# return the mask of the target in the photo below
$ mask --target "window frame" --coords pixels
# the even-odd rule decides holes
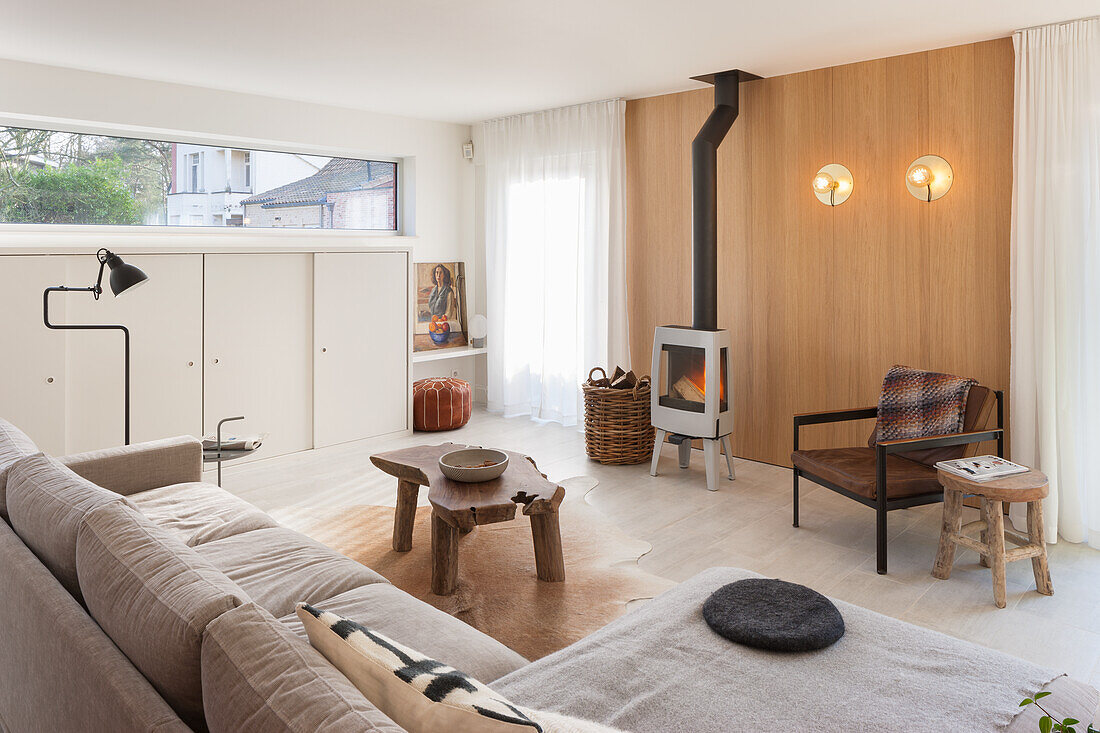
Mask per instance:
[[[333,239],[361,238],[416,239],[415,206],[415,185],[406,185],[406,173],[414,182],[416,157],[385,155],[362,149],[226,135],[216,135],[124,124],[110,124],[18,114],[0,114],[0,126],[53,131],[64,133],[151,140],[208,147],[341,158],[389,163],[395,164],[395,229],[318,229],[275,227],[189,226],[181,224],[153,224],[118,225],[96,224],[0,223],[0,248],[24,248],[30,238],[71,246],[73,236],[84,236],[88,243],[134,239],[151,245],[153,250],[171,251],[181,245],[173,240],[190,238],[200,233],[211,245],[226,246],[236,241],[277,237],[289,240],[322,237]]]

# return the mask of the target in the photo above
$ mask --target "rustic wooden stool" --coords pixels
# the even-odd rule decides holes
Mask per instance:
[[[418,493],[421,486],[429,486],[428,499],[432,507],[431,530],[432,554],[432,592],[438,595],[450,595],[456,591],[458,566],[458,535],[471,532],[477,525],[514,520],[518,506],[530,517],[537,578],[542,581],[559,582],[566,578],[559,525],[558,508],[565,495],[564,488],[547,480],[530,457],[508,451],[510,465],[498,479],[480,483],[463,483],[451,480],[442,474],[437,462],[444,453],[471,446],[444,443],[436,446],[421,446],[372,455],[371,460],[379,469],[399,479],[392,546],[395,551],[406,552],[412,549],[412,538]]]
[[[978,483],[939,469],[938,478],[944,489],[943,521],[938,551],[932,574],[939,579],[948,579],[953,565],[956,544],[977,551],[981,556],[981,565],[992,568],[995,604],[1000,608],[1006,607],[1006,590],[1005,567],[1007,562],[1030,558],[1038,593],[1045,595],[1054,595],[1048,566],[1041,499],[1048,495],[1048,477],[1036,470]],[[1004,529],[1003,503],[1027,502],[1028,539]],[[982,519],[962,525],[962,507],[965,494],[980,498]],[[982,530],[980,541],[965,534],[976,529]],[[1006,551],[1005,546],[1006,538],[1018,546]]]

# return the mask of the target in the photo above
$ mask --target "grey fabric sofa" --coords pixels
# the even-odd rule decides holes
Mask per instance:
[[[373,571],[275,522],[265,513],[215,486],[201,482],[201,444],[193,438],[179,438],[56,459],[43,455],[14,425],[0,422],[0,730],[11,731],[401,731],[310,646],[293,608],[302,599],[355,618],[426,653],[452,663],[483,680],[494,680],[525,665],[527,660],[481,632],[399,590]]]
[[[633,731],[759,730],[758,710],[746,712],[741,681],[782,668],[785,684],[809,702],[782,707],[790,730],[815,729],[822,702],[813,695],[827,666],[765,660],[700,628],[699,595],[745,572],[714,568],[562,651],[533,664],[482,633],[399,590],[373,571],[275,522],[257,508],[201,480],[201,445],[193,438],[179,438],[56,459],[44,455],[16,428],[0,419],[0,718],[0,729],[5,732],[126,731],[401,731],[310,646],[293,608],[301,600],[358,620],[405,644],[487,681],[521,705],[566,713]],[[1082,708],[1096,706],[1096,690],[1020,661],[880,616],[880,633],[929,640],[955,658],[995,659],[1009,679],[962,685],[970,667],[948,668],[931,658],[924,674],[944,679],[944,710],[965,705],[974,691],[1004,701],[1027,685],[1050,683],[1052,705],[1082,718]],[[990,713],[991,729],[1034,730],[1035,721],[1002,706]],[[846,663],[877,659],[850,629]],[[877,694],[888,697],[909,688],[886,677]],[[934,730],[941,720],[930,714],[906,730]],[[846,719],[852,729],[876,728],[865,718]],[[925,660],[917,656],[905,673],[920,676]]]

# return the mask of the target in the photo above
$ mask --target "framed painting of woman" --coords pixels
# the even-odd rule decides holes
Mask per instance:
[[[430,262],[416,264],[416,316],[414,332],[414,351],[426,351],[449,348],[463,347],[467,345],[466,304],[466,282],[463,262]]]

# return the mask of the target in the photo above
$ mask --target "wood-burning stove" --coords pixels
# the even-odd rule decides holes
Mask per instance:
[[[707,489],[716,491],[720,447],[725,450],[729,479],[735,479],[730,438],[733,424],[732,397],[729,369],[731,343],[729,331],[717,329],[717,149],[737,117],[739,82],[761,78],[739,69],[693,78],[713,84],[715,89],[715,107],[692,143],[693,322],[691,326],[658,326],[655,331],[651,374],[656,378],[651,394],[651,420],[657,431],[650,473],[656,477],[660,450],[668,435],[679,445],[679,465],[685,469],[689,464],[693,439],[702,439],[706,464]]]

